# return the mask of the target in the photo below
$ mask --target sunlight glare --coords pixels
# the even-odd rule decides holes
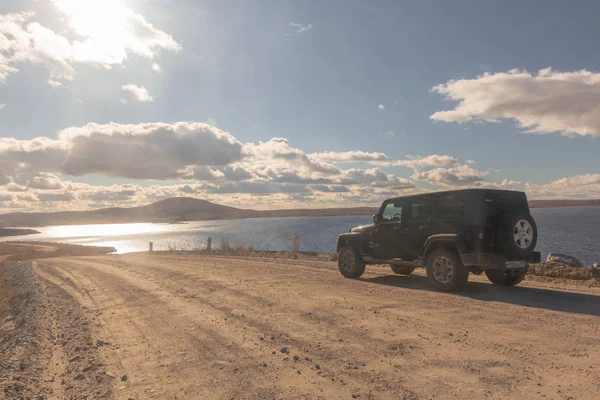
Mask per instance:
[[[50,227],[45,233],[50,237],[66,237],[115,236],[119,236],[132,235],[157,232],[164,230],[165,226],[149,223],[133,223],[129,224],[83,225],[61,226]]]
[[[106,57],[117,59],[122,57],[123,42],[128,40],[131,34],[128,29],[127,19],[133,16],[133,12],[124,6],[122,0],[54,0],[55,5],[68,16],[71,28],[77,33],[85,38],[84,42],[79,44],[80,56],[90,59],[94,58],[92,53],[96,52]]]

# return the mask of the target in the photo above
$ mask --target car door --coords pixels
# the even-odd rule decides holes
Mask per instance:
[[[424,245],[427,239],[432,233],[433,200],[430,196],[415,198],[405,205],[403,224],[403,234],[410,260],[417,260],[421,253]]]
[[[374,228],[376,245],[374,249],[374,253],[377,258],[387,260],[385,259],[400,258],[405,259],[409,255],[403,231],[403,213],[405,209],[402,202],[396,202],[390,201],[384,203],[381,208],[379,213],[378,220]]]

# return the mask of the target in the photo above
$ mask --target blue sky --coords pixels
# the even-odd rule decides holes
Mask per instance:
[[[64,208],[66,200],[80,208],[117,204],[130,205],[182,194],[228,203],[244,202],[262,207],[376,204],[387,195],[456,187],[485,186],[527,190],[530,197],[581,198],[600,197],[600,116],[600,54],[597,49],[599,3],[590,1],[521,1],[517,2],[435,1],[236,1],[114,0],[104,2],[63,0],[21,1],[7,0],[0,5],[0,34],[22,27],[23,37],[6,36],[4,51],[0,35],[0,77],[3,64],[11,69],[0,83],[0,129],[4,179],[0,179],[0,209]],[[240,144],[240,156],[210,161],[181,153],[178,129],[186,130],[186,148],[202,147],[207,136],[224,132]],[[94,154],[99,139],[113,144],[115,157],[135,160],[140,166],[158,159],[162,170],[179,171],[162,175],[150,164],[145,174],[105,165],[107,153]],[[29,162],[48,148],[62,148],[54,164]],[[148,147],[161,147],[150,159],[124,152]],[[43,149],[29,141],[39,137],[50,138]],[[59,130],[78,129],[70,138],[58,138]],[[243,179],[225,173],[226,168],[246,172]],[[374,153],[384,153],[388,162],[373,162]],[[190,171],[209,168],[209,179]],[[145,131],[140,125],[149,123],[165,123]],[[273,137],[287,139],[285,144],[272,142]],[[110,52],[102,56],[101,40]],[[409,163],[417,157],[432,162]],[[313,185],[328,185],[324,193]],[[91,38],[101,39],[77,48]],[[176,128],[176,123],[198,124]],[[32,185],[34,180],[53,184]],[[87,159],[90,165],[77,169]]]

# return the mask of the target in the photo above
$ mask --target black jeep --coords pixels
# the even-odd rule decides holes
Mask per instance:
[[[390,264],[393,272],[397,274],[409,275],[418,267],[425,267],[429,281],[437,290],[448,291],[460,290],[467,283],[469,272],[479,275],[484,272],[493,284],[508,286],[516,285],[523,280],[527,271],[527,262],[540,262],[540,253],[534,251],[537,240],[537,227],[530,213],[525,193],[514,191],[479,189],[465,189],[394,198],[384,201],[378,213],[373,218],[375,224],[353,228],[349,232],[338,236],[336,248],[339,270],[345,278],[358,278],[364,273],[366,264]]]

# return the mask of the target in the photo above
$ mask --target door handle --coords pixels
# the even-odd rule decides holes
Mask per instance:
[[[419,230],[423,230],[427,228],[427,226],[418,226]]]
[[[398,231],[402,231],[402,227],[394,227],[393,230]]]

